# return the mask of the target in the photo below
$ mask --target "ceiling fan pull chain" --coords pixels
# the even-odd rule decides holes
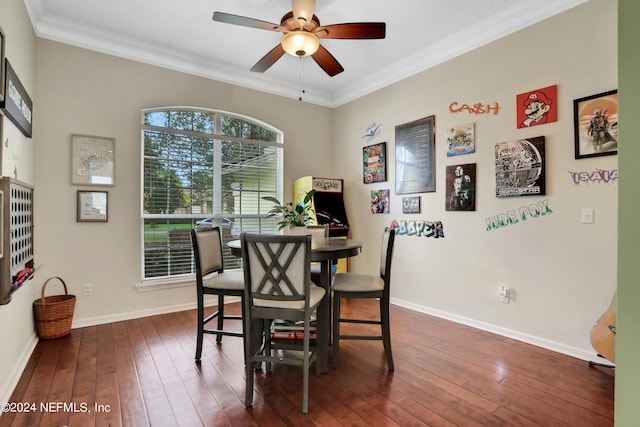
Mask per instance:
[[[303,76],[304,68],[304,64],[302,60],[302,57],[299,57],[300,67],[299,80],[300,84],[299,101],[302,101],[302,95],[305,94]]]

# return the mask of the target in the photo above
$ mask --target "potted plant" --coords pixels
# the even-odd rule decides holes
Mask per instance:
[[[295,205],[290,202],[286,204],[282,204],[277,198],[269,196],[262,197],[262,199],[273,202],[275,204],[268,213],[267,218],[272,217],[276,217],[280,220],[277,222],[278,230],[281,230],[285,228],[304,227],[311,222],[312,206],[312,198],[316,190],[311,190],[305,194],[303,201]]]

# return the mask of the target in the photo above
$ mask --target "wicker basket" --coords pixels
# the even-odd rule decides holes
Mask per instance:
[[[75,295],[69,295],[66,284],[60,277],[51,277],[45,281],[42,287],[41,298],[34,301],[33,303],[37,324],[38,336],[43,339],[53,339],[62,337],[70,334],[76,299]],[[56,295],[44,297],[46,285],[53,279],[58,279],[64,287],[65,295]]]

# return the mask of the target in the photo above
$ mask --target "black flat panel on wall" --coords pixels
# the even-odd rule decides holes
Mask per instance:
[[[0,108],[5,114],[22,132],[26,137],[32,137],[32,101],[9,62],[5,57],[5,71],[4,94],[4,100],[0,104]]]

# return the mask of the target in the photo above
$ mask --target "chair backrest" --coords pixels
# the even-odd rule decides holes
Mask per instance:
[[[329,236],[329,229],[328,225],[306,225],[307,233],[308,234],[312,235],[312,239],[323,238],[328,238]]]
[[[191,238],[195,261],[196,271],[197,278],[216,272],[223,273],[223,258],[221,233],[219,227],[213,227],[202,229],[191,229]]]
[[[249,303],[255,298],[263,300],[296,301],[305,300],[308,307],[310,279],[311,235],[271,235],[243,233],[241,239],[246,288],[249,292]]]
[[[395,236],[395,230],[387,228],[385,228],[382,238],[381,254],[380,265],[380,277],[384,280],[385,284],[385,288],[388,290],[390,282],[391,270],[391,266]]]

